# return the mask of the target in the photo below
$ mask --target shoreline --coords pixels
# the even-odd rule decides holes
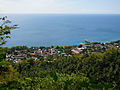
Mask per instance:
[[[68,45],[53,45],[45,46],[47,45],[42,46],[44,45],[37,46],[33,46],[25,45],[20,45],[12,46],[8,47],[10,46],[5,46],[5,45],[2,47],[6,47],[10,48],[20,46],[25,46],[29,48],[34,47],[46,47],[44,48],[51,47],[57,47],[55,46],[63,47],[76,46],[80,45],[80,44],[81,43],[85,44],[87,44],[86,41],[86,39],[84,42],[80,42],[80,43],[78,44]],[[114,42],[120,41],[120,40],[116,40],[112,41],[100,42],[94,41],[96,42],[90,41],[90,43],[97,43],[101,44]],[[89,41],[89,40],[88,39],[88,41]]]

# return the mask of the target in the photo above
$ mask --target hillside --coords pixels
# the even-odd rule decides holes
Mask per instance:
[[[1,53],[0,71],[0,86],[3,90],[6,89],[14,89],[37,90],[41,89],[48,90],[71,90],[82,89],[80,90],[91,89],[97,90],[100,89],[120,89],[120,71],[119,73],[120,67],[120,52],[119,45],[120,45],[119,41],[116,41],[108,43],[104,44],[106,45],[110,45],[105,49],[95,49],[95,47],[91,47],[86,48],[87,52],[74,54],[74,53],[62,55],[56,54],[57,55],[52,55],[42,59],[37,60],[29,55],[29,58],[25,58],[18,62],[17,63],[11,60],[3,60],[3,54],[10,53],[10,51],[14,49],[12,48],[1,48],[2,52],[4,51],[4,53]],[[74,49],[77,47],[75,46],[72,47],[68,49]],[[24,48],[25,51],[29,50],[29,48]],[[18,46],[16,49],[14,46],[15,51],[18,50]],[[93,44],[96,45],[96,43],[90,43],[89,45]],[[63,51],[66,48],[62,48]],[[24,51],[21,49],[20,49],[20,50]]]

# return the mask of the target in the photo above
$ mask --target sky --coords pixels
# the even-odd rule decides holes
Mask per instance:
[[[50,14],[48,13],[53,14],[120,14],[120,0],[0,0],[0,13],[39,13],[43,14],[45,13]]]

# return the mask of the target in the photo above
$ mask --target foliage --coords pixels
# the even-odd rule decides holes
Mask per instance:
[[[6,58],[6,52],[10,51],[9,50],[9,48],[7,47],[3,47],[5,48],[0,47],[0,62],[4,59]]]
[[[18,81],[19,73],[16,72],[13,67],[10,63],[6,61],[2,61],[1,63],[0,61],[0,89],[2,87],[6,88],[11,87],[9,85],[10,83]]]
[[[9,30],[14,29],[18,26],[16,25],[9,26],[8,24],[12,22],[8,20],[6,20],[7,18],[7,16],[6,16],[2,18],[0,18],[1,23],[0,21],[1,25],[0,26],[0,46],[6,43],[6,39],[11,37],[8,35],[12,32]]]
[[[35,61],[32,58],[24,61],[22,63],[18,63],[13,67],[19,72],[21,76],[21,80],[25,82],[23,83],[27,86],[22,86],[25,88],[30,88],[45,89],[50,90],[48,89],[60,90],[64,90],[87,89],[119,89],[120,79],[120,72],[119,74],[120,67],[119,69],[120,61],[120,50],[112,47],[103,53],[97,52],[93,52],[84,54],[80,54],[71,56],[61,56],[57,57],[57,60],[53,61]],[[23,78],[28,78],[29,82],[25,79]],[[21,82],[22,81],[18,82],[21,83]]]

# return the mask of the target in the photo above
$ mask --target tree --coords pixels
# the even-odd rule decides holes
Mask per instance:
[[[11,30],[17,28],[18,25],[13,25],[9,26],[9,23],[10,25],[11,21],[7,20],[7,16],[0,18],[0,61],[2,61],[2,59],[4,59],[6,54],[6,50],[3,48],[1,46],[5,44],[6,43],[6,39],[11,37],[9,35],[11,34]]]
[[[14,29],[16,29],[18,25],[13,25],[9,26],[9,24],[12,22],[8,20],[7,21],[7,16],[0,18],[0,25],[1,23],[0,28],[0,46],[1,46],[6,43],[6,39],[11,37],[8,35],[11,34],[11,30]]]
[[[10,82],[11,83],[15,81],[15,83],[18,79],[18,74],[14,69],[10,62],[6,61],[4,61],[5,57],[6,57],[6,53],[8,50],[8,48],[4,48],[1,46],[5,44],[7,39],[11,37],[9,35],[11,34],[11,30],[17,28],[17,25],[14,25],[10,26],[8,25],[12,22],[8,20],[7,21],[7,16],[0,18],[0,90],[1,90],[1,88],[4,90],[9,88],[6,88],[7,84],[8,86]]]

